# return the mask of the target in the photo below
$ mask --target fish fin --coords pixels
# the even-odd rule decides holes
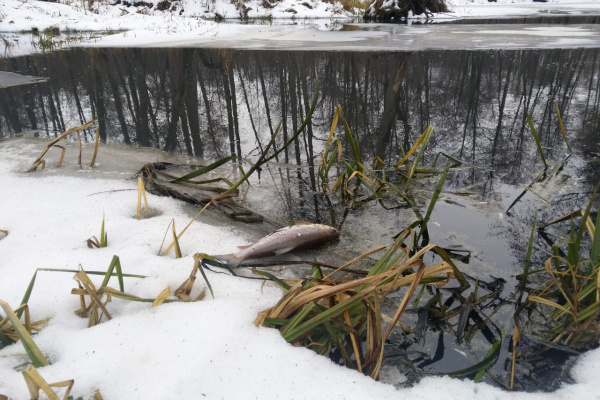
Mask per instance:
[[[313,223],[303,220],[294,220],[293,223],[295,225],[313,225]]]
[[[246,245],[238,246],[238,249],[243,250],[248,248],[252,246],[254,244],[248,244],[250,245]]]
[[[279,255],[287,253],[293,250],[296,247],[290,247],[288,248],[280,249],[274,252],[276,254],[274,255]]]

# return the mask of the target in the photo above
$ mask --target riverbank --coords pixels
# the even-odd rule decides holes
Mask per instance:
[[[142,31],[165,35],[188,33],[193,32],[200,35],[218,35],[216,20],[245,20],[251,25],[268,25],[282,23],[300,25],[315,24],[323,29],[330,29],[334,21],[350,20],[362,17],[362,9],[338,2],[311,1],[307,2],[288,0],[273,3],[253,1],[245,3],[245,7],[241,10],[226,0],[202,3],[190,0],[175,2],[168,8],[159,6],[160,0],[153,0],[134,7],[127,2],[93,2],[90,7],[84,7],[80,1],[64,0],[59,3],[30,0],[4,0],[0,5],[0,33],[34,31],[41,32],[80,32],[101,31],[105,32]],[[485,0],[447,0],[451,12],[435,14],[430,21],[467,18],[483,18],[528,16],[549,14],[556,15],[600,14],[600,3],[593,0],[557,0],[544,3],[527,0],[498,0],[492,3]],[[426,15],[413,15],[411,20],[423,20]]]

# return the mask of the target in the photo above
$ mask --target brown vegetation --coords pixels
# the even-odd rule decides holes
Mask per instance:
[[[449,11],[444,1],[445,0],[394,0],[394,2],[390,4],[383,0],[374,0],[365,13],[364,18],[365,20],[390,21],[404,19],[408,17],[409,12],[415,15],[420,15],[425,14],[426,18],[430,16],[434,13],[447,12]]]

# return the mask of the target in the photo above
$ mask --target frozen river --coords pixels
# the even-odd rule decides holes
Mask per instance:
[[[198,32],[175,35],[157,35],[151,42],[146,34],[127,33],[127,42],[117,35],[104,38],[88,45],[106,47],[189,47],[282,50],[365,51],[382,51],[506,49],[594,48],[600,47],[600,26],[597,22],[598,16],[579,19],[596,23],[560,23],[560,19],[552,21],[552,17],[544,18],[552,23],[532,24],[526,19],[495,20],[493,24],[482,24],[483,19],[476,22],[463,21],[459,24],[451,23],[423,23],[401,24],[366,23],[344,24],[340,22],[297,22],[291,25],[256,25],[222,24]]]

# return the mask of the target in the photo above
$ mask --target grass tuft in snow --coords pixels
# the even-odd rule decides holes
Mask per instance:
[[[207,255],[202,253],[193,255],[194,260],[194,264],[191,272],[189,278],[184,281],[174,293],[176,297],[182,300],[193,300],[190,296],[194,283],[196,279],[197,272],[200,271],[207,286],[208,287],[212,297],[214,298],[214,293],[211,285],[203,269],[200,267],[201,261],[207,257]],[[204,298],[205,292],[203,289],[199,296],[196,297],[195,300],[200,300]]]
[[[60,398],[56,392],[51,388],[63,389],[61,388],[66,388],[64,393],[62,399],[66,400],[70,398],[69,396],[74,384],[74,380],[70,380],[53,383],[47,383],[35,367],[29,366],[22,372],[30,394],[31,399],[38,399],[41,390],[50,400],[60,400]]]
[[[255,322],[259,326],[268,326],[277,328],[288,342],[310,348],[322,355],[330,355],[334,349],[339,351],[344,365],[377,379],[383,363],[385,342],[409,303],[419,285],[426,284],[438,287],[444,286],[452,279],[457,280],[463,289],[470,285],[442,248],[431,244],[420,249],[414,248],[416,232],[408,227],[398,237],[395,242],[389,245],[379,260],[365,277],[354,279],[345,278],[333,279],[332,276],[354,263],[356,258],[325,277],[317,266],[311,278],[289,282],[281,286],[287,291],[276,305],[260,313]],[[382,328],[381,303],[387,296],[404,289],[404,295],[386,329]],[[422,258],[429,250],[436,253],[443,259],[439,264],[427,267]]]
[[[175,258],[181,258],[182,256],[181,249],[179,244],[178,237],[176,231],[175,222],[173,219],[171,223],[172,230],[173,240],[175,252]]]
[[[14,43],[13,43],[8,40],[2,35],[0,33],[0,43],[1,41],[4,45],[4,49],[6,50],[11,47],[14,46]],[[1,14],[0,12],[0,22],[2,21]]]
[[[146,212],[146,216],[150,219],[150,212],[147,199],[144,181],[142,177],[138,177],[138,195],[137,208],[137,212],[136,216],[139,221],[141,218],[142,203],[141,202],[143,196],[143,198]]]
[[[23,346],[33,365],[37,367],[46,366],[50,364],[33,340],[31,335],[34,328],[33,324],[30,322],[28,306],[24,304],[14,310],[4,301],[0,299],[0,306],[3,310],[6,317],[0,320],[0,340],[4,343],[9,344],[15,342],[19,339]],[[25,320],[25,325],[21,322],[20,318],[17,314],[20,310],[24,310]]]
[[[90,127],[91,125],[96,123],[96,138],[94,151],[90,167],[94,166],[99,143],[99,135],[98,126],[95,119],[85,123],[85,124],[73,127],[69,129],[48,144],[32,164],[27,171],[30,172],[36,170],[41,165],[42,171],[45,167],[45,161],[43,158],[50,148],[54,147],[58,147],[62,149],[60,160],[57,167],[61,167],[66,152],[66,148],[56,144],[76,131],[79,144],[79,153],[78,162],[80,167],[82,166],[81,162],[82,150],[80,131],[84,130]]]
[[[52,35],[44,34],[45,35],[40,35],[37,37],[37,41],[32,41],[33,46],[38,48],[42,50],[43,51],[50,51],[54,50],[59,46]]]
[[[124,277],[136,277],[143,278],[143,276],[123,274],[119,257],[114,255],[110,265],[104,276],[105,277],[98,290],[91,280],[88,273],[81,268],[75,275],[74,278],[78,283],[78,288],[72,289],[71,293],[80,296],[80,309],[76,311],[76,314],[89,319],[88,324],[89,327],[94,326],[101,322],[102,316],[105,316],[107,320],[113,319],[106,307],[109,302],[115,297],[129,301],[151,303],[154,307],[164,303],[183,301],[190,302],[203,300],[204,296],[204,290],[202,290],[198,296],[192,299],[189,295],[191,291],[197,270],[196,265],[186,283],[191,280],[191,284],[183,284],[187,290],[179,288],[175,293],[178,299],[168,299],[171,294],[170,288],[166,288],[155,298],[143,298],[124,292]],[[112,276],[117,276],[119,286],[119,290],[113,288],[108,286],[109,281]],[[86,300],[89,296],[89,306]]]
[[[100,241],[95,235],[90,238],[86,240],[87,245],[89,249],[96,248],[103,248],[107,247],[108,242],[107,239],[107,233],[105,230],[105,218],[103,215],[102,224],[101,222]]]

